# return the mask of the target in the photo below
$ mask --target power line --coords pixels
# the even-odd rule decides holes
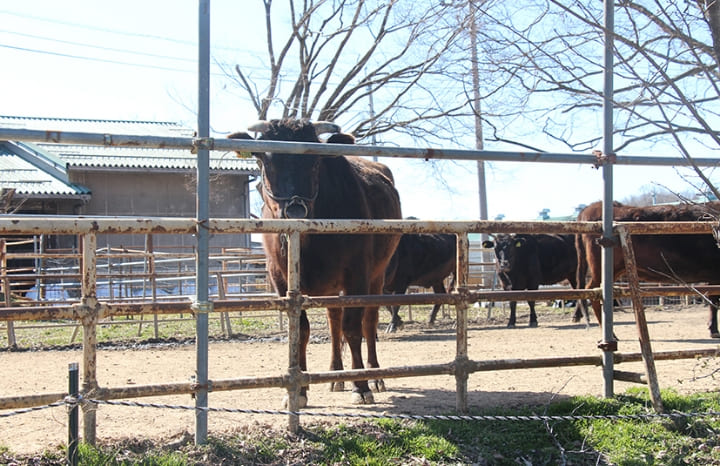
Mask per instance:
[[[47,50],[41,50],[15,46],[7,44],[0,43],[0,47],[26,52],[69,58],[102,63],[107,63],[121,65],[156,69],[168,71],[183,72],[197,72],[193,69],[182,69],[149,64],[141,64],[124,61],[107,59],[94,57],[90,57],[65,53],[55,52]]]
[[[196,59],[177,57],[133,50],[102,46],[59,39],[13,31],[0,30],[0,32],[30,38],[57,43],[70,45],[105,51],[117,52],[155,58],[160,58],[169,60],[180,61],[192,64],[197,63]]]
[[[184,45],[197,46],[197,42],[170,38],[146,33],[137,33],[126,31],[116,30],[83,24],[52,19],[31,15],[26,15],[5,10],[0,10],[0,14],[4,14],[12,16],[55,24],[58,24],[83,29],[110,33],[115,34],[143,38],[148,38],[166,41]]]
[[[153,39],[193,47],[197,47],[197,41],[177,39],[171,38],[164,36],[142,33],[131,32],[129,31],[105,28],[79,23],[64,21],[32,15],[27,15],[0,9],[0,14],[2,14],[54,24],[66,26],[70,26],[74,28],[90,30],[124,36],[135,37],[146,39]],[[235,47],[214,45],[213,48],[235,52],[243,52],[243,50],[239,50]],[[21,33],[9,31],[3,31],[17,34]]]

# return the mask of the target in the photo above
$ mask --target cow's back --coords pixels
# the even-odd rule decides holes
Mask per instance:
[[[540,264],[542,276],[539,284],[546,285],[552,285],[567,280],[575,287],[575,279],[577,267],[577,256],[575,246],[575,239],[574,235],[537,235],[537,250],[540,260]]]
[[[435,285],[454,272],[456,260],[456,242],[455,235],[447,234],[403,234],[387,271],[385,289],[390,292],[405,292],[408,286],[413,285],[429,288]]]
[[[664,283],[696,283],[701,282],[720,283],[720,268],[716,266],[720,260],[720,251],[712,234],[663,234],[661,235],[631,235],[639,278],[646,281]],[[720,202],[697,204],[683,204],[636,207],[624,205],[616,202],[613,207],[613,220],[620,222],[630,222],[699,221],[720,213]],[[578,252],[579,259],[585,260],[593,276],[592,282],[596,284],[600,281],[601,248],[594,241],[599,235],[578,235],[578,245],[584,249]],[[579,221],[601,221],[602,205],[599,201],[588,206],[578,216]],[[613,266],[616,278],[625,272],[624,256],[621,248],[614,247]]]

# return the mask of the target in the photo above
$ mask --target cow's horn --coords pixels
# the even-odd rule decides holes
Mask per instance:
[[[313,125],[317,134],[332,133],[338,133],[341,131],[341,127],[334,123],[327,121],[318,121],[313,123]]]
[[[253,124],[248,127],[248,131],[255,132],[264,132],[269,129],[271,123],[265,120],[260,120]]]

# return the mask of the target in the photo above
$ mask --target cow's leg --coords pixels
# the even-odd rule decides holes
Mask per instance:
[[[587,307],[587,304],[585,300],[577,299],[579,300],[575,300],[575,309],[572,320],[573,322],[578,323],[584,318],[587,328],[590,324],[589,319],[589,315]]]
[[[350,349],[352,364],[352,369],[364,369],[361,348],[363,336],[363,328],[362,330],[364,309],[362,308],[353,307],[344,309],[342,316],[342,329],[343,335]],[[355,404],[370,404],[374,403],[374,398],[368,384],[368,380],[362,380],[358,381],[354,381],[354,387],[351,401]]]
[[[509,319],[507,325],[508,328],[514,328],[516,325],[516,310],[517,302],[515,301],[510,301],[510,314]]]
[[[343,344],[343,335],[342,324],[343,308],[327,308],[327,315],[330,333],[331,351],[331,357],[330,370],[343,370],[342,352]],[[330,391],[344,391],[344,382],[330,382]]]
[[[298,354],[299,354],[299,365],[301,371],[307,372],[307,346],[309,341],[310,329],[308,318],[305,310],[302,310],[300,316],[300,340],[299,344],[300,346]],[[303,408],[307,406],[308,400],[307,391],[309,386],[302,386],[300,392],[298,407]]]
[[[400,306],[396,306],[387,306],[391,314],[391,320],[386,329],[386,333],[393,333],[399,329],[403,327],[404,323],[399,315]]]
[[[434,305],[429,318],[429,324],[434,324],[436,317],[441,305],[436,303]],[[445,287],[443,283],[439,281],[439,283],[432,286],[434,293],[439,294],[446,294],[447,292]]]
[[[720,333],[718,330],[718,321],[717,319],[718,307],[720,304],[720,297],[716,296],[712,296],[710,299],[711,303],[709,306],[709,317],[708,326],[710,333],[711,338],[720,338]]]
[[[536,314],[535,309],[535,301],[528,301],[529,309],[530,307],[529,327],[538,327],[538,323]]]
[[[367,362],[368,368],[380,368],[377,356],[376,344],[377,340],[378,314],[378,307],[368,307],[364,309],[362,326],[363,334],[367,347]],[[372,391],[379,392],[385,391],[385,385],[382,379],[368,380],[368,385]]]

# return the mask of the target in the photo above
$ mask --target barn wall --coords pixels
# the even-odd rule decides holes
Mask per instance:
[[[78,215],[125,216],[180,217],[195,217],[196,199],[194,173],[184,172],[155,172],[89,171],[76,169],[71,171],[70,178],[73,183],[81,184],[91,190],[91,200],[80,208]],[[248,206],[248,175],[236,174],[212,174],[210,181],[210,217],[221,218],[243,218],[247,216]],[[98,246],[143,248],[145,241],[144,235],[99,235]],[[155,235],[154,242],[155,247],[172,246],[196,246],[196,239],[190,235]],[[248,235],[216,235],[211,240],[211,246],[226,247],[249,247]]]

